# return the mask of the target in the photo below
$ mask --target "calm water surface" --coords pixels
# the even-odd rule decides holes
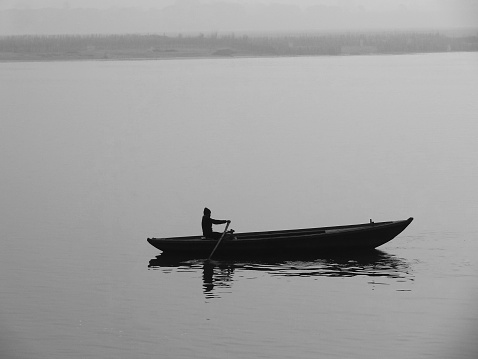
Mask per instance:
[[[0,223],[2,246],[0,253],[0,358],[380,358],[478,358],[478,224],[477,114],[478,54],[454,54],[398,56],[100,62],[0,63],[0,94],[2,101]],[[397,239],[366,255],[222,259],[205,266],[204,261],[165,257],[145,241],[147,237],[198,234],[203,206],[211,207],[214,217],[231,219],[236,232],[334,225],[415,217],[415,221]]]

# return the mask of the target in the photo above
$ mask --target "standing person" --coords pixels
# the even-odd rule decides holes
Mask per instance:
[[[217,232],[213,232],[212,227],[213,224],[221,224],[230,223],[230,220],[218,220],[211,218],[211,212],[208,208],[204,208],[204,212],[202,219],[202,226],[203,236],[207,239],[214,239],[218,240],[221,236],[222,234]]]

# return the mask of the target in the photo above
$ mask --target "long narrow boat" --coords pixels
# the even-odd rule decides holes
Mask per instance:
[[[412,222],[413,218],[405,220],[391,221],[340,226],[287,230],[282,230],[258,232],[236,233],[225,237],[215,252],[215,256],[256,255],[295,253],[312,254],[320,254],[326,252],[339,252],[365,250],[370,250],[390,241],[399,234]],[[215,247],[218,241],[198,236],[188,236],[186,237],[158,238],[148,238],[147,241],[153,246],[165,253],[169,254],[186,255],[198,258],[207,257]]]

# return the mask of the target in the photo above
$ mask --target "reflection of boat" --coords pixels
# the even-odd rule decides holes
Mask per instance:
[[[318,254],[331,251],[335,252],[354,251],[375,248],[391,240],[400,233],[412,222],[413,218],[405,220],[330,227],[274,231],[239,233],[235,234],[233,239],[226,239],[221,243],[216,252],[216,256],[225,256],[247,254],[296,253]],[[198,258],[206,256],[211,253],[217,241],[206,239],[200,236],[189,236],[187,237],[157,238],[148,238],[148,242],[155,247],[166,253],[181,253]]]
[[[374,277],[405,278],[409,277],[409,264],[404,260],[397,257],[375,249],[370,251],[358,253],[354,255],[329,256],[321,258],[295,258],[285,259],[274,264],[265,262],[251,263],[243,268],[257,271],[262,270],[266,271],[274,276],[299,277],[313,277],[317,276],[326,277],[350,277],[361,276]]]
[[[256,257],[236,257],[218,260],[206,261],[163,253],[150,261],[148,267],[152,269],[169,268],[189,268],[208,271],[212,268],[227,269],[231,272],[235,270],[267,272],[275,276],[315,276],[338,277],[368,276],[373,277],[405,278],[409,276],[409,265],[405,260],[375,249],[370,251],[347,255],[329,255],[321,257],[295,254],[285,255],[275,255]]]
[[[208,261],[163,253],[150,261],[148,268],[169,272],[174,269],[183,270],[187,268],[191,270],[202,271],[203,291],[209,298],[219,295],[212,293],[214,289],[226,289],[231,288],[233,281],[233,274],[238,272],[239,278],[244,278],[244,272],[255,273],[261,272],[274,277],[354,277],[387,278],[400,281],[413,281],[413,276],[409,263],[405,260],[384,252],[375,250],[345,255],[331,254],[319,257],[310,255],[291,254],[287,255],[274,255],[255,257],[237,257]],[[256,278],[255,274],[250,278]]]

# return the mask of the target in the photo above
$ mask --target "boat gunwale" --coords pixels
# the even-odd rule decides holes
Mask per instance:
[[[330,236],[339,235],[343,233],[360,231],[361,232],[372,230],[380,229],[380,228],[412,221],[413,217],[403,220],[379,222],[375,222],[351,225],[335,226],[311,228],[286,230],[282,230],[251,232],[244,232],[235,234],[236,239],[234,241],[248,242],[251,241],[284,240],[289,239],[292,237],[298,239],[307,239],[308,237],[325,236]],[[216,242],[216,239],[206,239],[202,236],[186,236],[182,237],[156,238],[150,238],[156,242],[167,243],[190,242],[196,242],[198,241],[206,243],[211,242]]]

